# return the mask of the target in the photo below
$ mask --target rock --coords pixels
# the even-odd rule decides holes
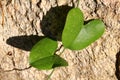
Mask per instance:
[[[0,56],[0,80],[45,80],[48,76],[50,74],[51,70],[47,71],[43,70],[38,71],[38,70],[32,67],[29,67],[29,64],[28,59],[31,47],[38,41],[41,36],[46,35],[42,33],[42,27],[43,19],[45,16],[49,19],[43,22],[46,26],[52,25],[53,27],[55,19],[51,23],[50,19],[58,18],[60,14],[62,10],[58,11],[58,12],[52,11],[50,16],[45,15],[47,15],[51,9],[62,6],[62,5],[66,6],[68,5],[72,7],[76,7],[78,3],[77,0],[23,0],[1,0],[0,3]],[[119,80],[120,71],[119,66],[120,66],[119,62],[120,60],[118,56],[120,49],[120,0],[112,0],[108,1],[104,0],[80,0],[79,7],[83,12],[84,14],[85,20],[96,19],[100,19],[104,22],[106,26],[106,30],[103,36],[98,40],[85,49],[78,51],[65,50],[65,51],[61,56],[68,61],[69,65],[70,66],[64,67],[56,68],[52,76],[51,75],[51,80],[114,80],[118,79]],[[49,17],[52,16],[51,18]],[[58,53],[60,52],[59,50]]]

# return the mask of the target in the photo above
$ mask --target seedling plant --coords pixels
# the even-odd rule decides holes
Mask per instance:
[[[62,34],[62,39],[61,41],[64,48],[64,49],[77,50],[81,50],[85,48],[102,36],[103,32],[104,34],[105,27],[104,23],[101,20],[97,19],[89,21],[87,24],[84,24],[84,17],[82,11],[78,8],[72,8],[68,13],[65,24]],[[57,67],[64,66],[68,66],[68,65],[67,61],[60,57],[60,55],[58,55],[55,53],[58,47],[58,43],[57,40],[54,40],[50,38],[46,37],[45,37],[36,44],[33,47],[30,53],[29,60],[30,65],[38,69],[39,70],[46,70],[53,69]]]

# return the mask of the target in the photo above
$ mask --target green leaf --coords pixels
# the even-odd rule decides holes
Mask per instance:
[[[83,13],[77,8],[73,8],[75,9],[70,10],[67,16],[66,22],[62,35],[62,41],[63,45],[67,48],[70,47],[71,44],[74,40],[78,34],[78,33],[81,29],[83,27],[79,25],[83,25]]]
[[[54,53],[57,48],[57,41],[55,41],[51,39],[47,38],[43,38],[43,39],[38,42],[38,43],[34,45],[31,51],[30,56],[30,63],[32,63],[39,59],[53,55],[54,55]]]
[[[73,9],[69,11],[66,21],[66,22],[62,35],[62,42],[64,46],[64,47],[74,50],[80,50],[86,47],[96,40],[100,37],[101,37],[104,32],[105,28],[104,23],[100,20],[96,19],[98,20],[93,20],[89,22],[89,23],[85,25],[83,24],[84,20],[83,18],[83,14],[80,10],[79,8],[73,8]]]
[[[40,70],[42,69],[43,70],[47,70],[57,67],[63,66],[67,66],[68,64],[65,60],[57,55],[51,55],[53,56],[46,57],[38,60],[31,64],[34,68],[35,67]]]
[[[54,63],[52,67],[55,68],[55,67],[64,66],[68,66],[68,62],[62,58],[58,55],[54,55]]]
[[[51,40],[53,39],[45,38],[41,40],[34,46],[33,47],[30,54],[29,61],[30,65],[38,69],[50,69],[60,66],[66,66],[67,64],[67,62],[63,59],[56,55],[54,55],[55,52],[57,48],[57,41]]]

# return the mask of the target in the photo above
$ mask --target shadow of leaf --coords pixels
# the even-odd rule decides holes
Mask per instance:
[[[24,35],[25,36],[17,36],[11,37],[8,39],[7,39],[6,43],[12,46],[26,51],[30,51],[35,44],[40,40],[45,37],[43,36],[32,35],[28,36]]]
[[[40,24],[41,26],[42,33],[46,36],[55,40],[61,40],[61,35],[65,24],[66,18],[68,12],[72,7],[66,5],[64,6],[60,6],[54,7],[49,10],[45,16],[43,16],[43,18]],[[45,37],[41,36],[33,35],[28,36],[24,35],[22,36],[17,36],[11,37],[8,39],[7,39],[6,43],[12,46],[23,50],[30,51],[32,49],[33,45],[34,45],[41,39]]]
[[[43,18],[40,25],[41,25],[41,29],[44,35],[53,39],[57,40],[61,40],[61,36],[65,23],[68,11],[73,7],[71,7],[66,5],[64,6],[59,6],[51,8],[46,14],[47,15],[43,16]]]

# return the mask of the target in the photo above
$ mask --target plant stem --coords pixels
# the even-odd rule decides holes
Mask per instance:
[[[55,70],[54,68],[50,74],[49,74],[47,79],[45,80],[50,80],[51,75],[52,75]],[[59,56],[65,51],[65,47],[59,55]]]
[[[52,70],[52,71],[48,76],[46,80],[49,80],[55,69]]]
[[[78,9],[79,5],[80,0],[78,0],[77,7]]]
[[[63,50],[59,55],[60,55],[65,51],[65,47]]]

